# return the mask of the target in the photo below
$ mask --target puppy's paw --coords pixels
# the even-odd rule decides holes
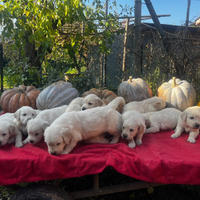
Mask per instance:
[[[23,146],[23,143],[21,142],[19,142],[15,144],[15,147],[19,148]]]
[[[196,140],[194,138],[190,138],[190,136],[187,141],[191,143],[196,143]]]
[[[178,135],[175,133],[171,135],[171,138],[177,138],[181,136],[179,135]]]
[[[131,148],[135,148],[136,147],[135,143],[130,143],[127,145]]]
[[[23,142],[24,145],[28,143],[28,140],[26,138]]]
[[[137,146],[138,145],[141,145],[143,143],[141,142],[143,141],[140,140],[136,141]]]

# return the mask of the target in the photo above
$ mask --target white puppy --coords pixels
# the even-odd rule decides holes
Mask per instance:
[[[199,134],[200,124],[200,107],[198,106],[193,106],[188,108],[181,113],[179,117],[177,126],[174,134],[171,135],[172,138],[176,138],[180,136],[181,136],[182,132],[184,131],[189,133],[188,142],[193,143],[197,142],[196,141],[195,139],[197,138]]]
[[[115,99],[106,106],[93,108],[94,109],[89,109],[84,111],[74,112],[66,112],[58,118],[48,127],[46,129],[44,134],[45,140],[48,146],[48,150],[50,154],[55,155],[63,153],[66,154],[70,153],[79,141],[85,140],[89,140],[93,138],[98,138],[103,134],[107,132],[113,136],[113,137],[110,143],[117,143],[120,137],[121,131],[121,127],[122,123],[121,114],[115,110],[120,103],[125,104],[123,97],[118,97]],[[100,141],[95,142],[103,143],[108,141]]]
[[[0,145],[2,146],[8,143],[9,144],[15,141],[15,147],[21,147],[23,146],[22,139],[22,135],[20,131],[19,131],[15,122],[9,117],[1,117],[0,122]]]
[[[155,133],[160,131],[161,130],[173,130],[177,125],[179,116],[181,113],[182,112],[177,109],[173,108],[167,108],[160,111],[150,112],[143,114],[142,114],[145,118],[146,122],[146,126],[148,127],[145,132],[146,133]]]
[[[141,113],[144,113],[158,111],[163,109],[164,107],[165,109],[166,103],[162,98],[158,97],[154,96],[156,97],[153,97],[146,99],[142,101],[136,101],[130,102],[125,105],[123,109],[123,113],[124,113],[131,110],[135,110]]]
[[[83,99],[83,103],[82,110],[90,109],[95,107],[104,106],[105,106],[104,102],[96,95],[94,94],[90,94],[88,95]]]
[[[68,106],[67,105],[63,105],[65,106],[62,106],[50,109],[44,110],[40,113],[33,119],[30,119],[27,124],[27,129],[28,135],[27,139],[22,142],[25,144],[29,142],[35,144],[41,140],[43,138],[44,134],[44,130],[57,118],[63,114]]]
[[[82,97],[78,97],[74,99],[70,102],[70,103],[66,110],[66,112],[77,111],[81,111],[81,110],[83,103],[83,98]]]
[[[6,114],[0,115],[0,120],[2,120],[4,118],[9,118],[13,120],[15,119],[14,114],[15,113],[4,113]]]
[[[14,113],[15,120],[14,118],[14,121],[17,125],[18,129],[23,133],[21,134],[27,135],[27,131],[26,127],[28,120],[29,120],[36,117],[38,111],[37,111],[31,107],[27,106],[24,106],[20,108]]]
[[[129,143],[128,146],[131,148],[135,148],[137,143],[137,145],[142,145],[142,138],[146,129],[145,121],[145,117],[140,113],[137,111],[131,110],[133,111],[128,111],[122,115],[122,135],[121,133],[122,138],[123,138],[127,139]],[[134,140],[135,138],[135,142]],[[136,145],[135,143],[136,141]]]

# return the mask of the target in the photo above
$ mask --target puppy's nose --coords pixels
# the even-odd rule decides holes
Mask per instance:
[[[50,153],[52,154],[50,155],[57,155],[57,152],[55,151]]]
[[[86,110],[85,106],[84,108],[83,106],[82,110]]]
[[[2,142],[0,140],[0,146]]]
[[[195,127],[198,128],[200,127],[200,125],[199,124],[195,124]]]
[[[123,134],[123,138],[127,138],[127,135],[125,134]]]
[[[34,141],[32,140],[30,140],[30,143],[34,143]]]

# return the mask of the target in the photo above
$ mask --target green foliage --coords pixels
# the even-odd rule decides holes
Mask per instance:
[[[73,78],[71,82],[74,88],[75,88],[79,91],[79,95],[83,94],[86,91],[91,90],[89,89],[97,87],[96,81],[96,77],[95,77],[94,73],[88,70],[84,70],[86,71],[82,72],[78,75]]]
[[[82,66],[86,66],[86,53],[89,44],[98,44],[102,52],[107,53],[111,52],[107,45],[112,43],[114,34],[118,34],[123,31],[119,28],[121,23],[117,19],[118,16],[113,8],[117,7],[116,2],[112,2],[109,9],[113,9],[105,20],[105,10],[103,4],[105,2],[97,1],[93,1],[93,7],[89,7],[84,1],[80,0],[51,0],[45,1],[41,0],[35,1],[34,0],[24,1],[9,0],[4,2],[0,7],[0,22],[2,25],[2,34],[4,41],[8,41],[12,43],[20,56],[21,60],[16,62],[15,58],[7,67],[8,71],[12,71],[13,83],[14,85],[22,82],[25,84],[39,86],[44,82],[43,79],[47,76],[42,74],[50,70],[48,69],[49,65],[47,63],[52,61],[59,60],[62,62],[66,62],[71,68],[75,68],[79,74]],[[7,80],[10,80],[11,75],[7,74],[8,76]],[[26,65],[23,64],[24,60],[26,60]]]
[[[161,74],[160,72],[160,68],[158,66],[155,70],[155,71],[150,74],[146,75],[147,76],[142,78],[146,81],[147,81],[151,88],[154,96],[158,95],[157,94],[157,91],[160,86],[164,81],[165,83],[165,74]]]

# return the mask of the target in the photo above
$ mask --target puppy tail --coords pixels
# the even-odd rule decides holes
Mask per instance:
[[[124,106],[125,105],[125,101],[123,97],[116,97],[115,99],[110,102],[107,106],[108,107],[116,110],[120,104],[121,105]]]

